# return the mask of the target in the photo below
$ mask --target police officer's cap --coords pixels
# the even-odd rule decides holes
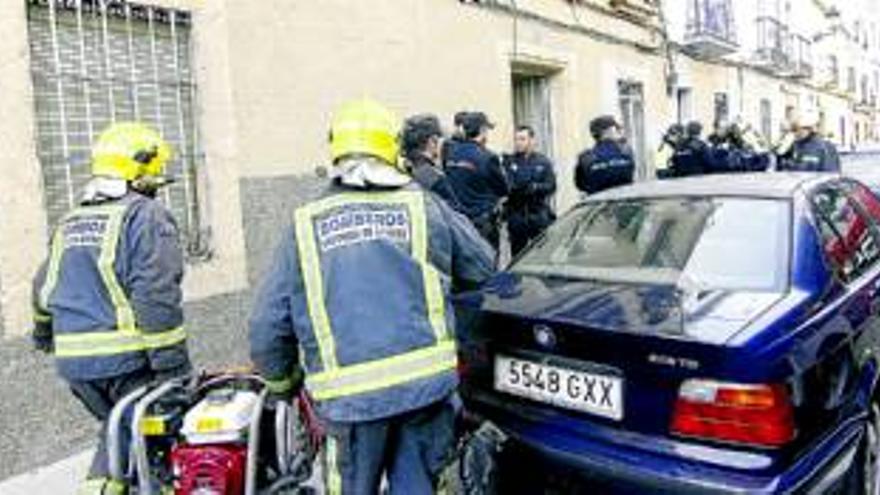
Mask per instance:
[[[667,130],[667,134],[673,135],[680,134],[684,133],[684,126],[678,123],[677,123],[670,125],[668,129]]]
[[[467,119],[469,114],[473,112],[463,110],[455,113],[453,118],[453,122],[456,127],[462,126]]]
[[[489,119],[487,115],[484,112],[477,111],[473,112],[468,112],[465,116],[462,122],[462,126],[466,134],[472,136],[479,134],[482,129],[487,128],[491,129],[494,128],[494,124]]]
[[[402,145],[406,153],[418,150],[424,146],[431,137],[439,137],[443,135],[442,127],[438,118],[435,114],[426,114],[413,115],[405,120],[401,136]]]
[[[615,127],[620,127],[615,118],[610,115],[604,115],[593,119],[590,123],[590,133],[594,138],[599,139],[604,132],[609,129]]]
[[[687,135],[692,136],[697,136],[701,135],[703,130],[703,126],[700,122],[696,121],[690,121],[686,127],[686,131]]]

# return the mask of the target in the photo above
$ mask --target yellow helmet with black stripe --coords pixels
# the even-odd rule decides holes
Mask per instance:
[[[146,177],[159,177],[164,174],[166,165],[172,154],[170,145],[153,129],[143,124],[135,122],[122,122],[112,124],[101,133],[92,149],[92,176],[115,178],[131,181]]]

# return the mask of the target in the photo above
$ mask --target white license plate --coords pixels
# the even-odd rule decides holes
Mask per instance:
[[[617,420],[623,418],[623,381],[620,377],[571,369],[503,356],[497,356],[495,360],[494,386],[496,390],[542,402],[566,408],[585,412]]]

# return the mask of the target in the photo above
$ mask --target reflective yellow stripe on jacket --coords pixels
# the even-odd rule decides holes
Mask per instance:
[[[71,334],[59,333],[54,336],[55,356],[63,358],[70,358],[111,355],[162,348],[183,342],[186,338],[185,330],[181,327],[161,332],[145,333],[138,329],[134,311],[116,276],[115,269],[116,254],[127,207],[123,205],[89,207],[82,210],[75,210],[66,216],[53,236],[52,244],[45,282],[40,292],[41,307],[48,308],[49,300],[57,284],[63,256],[65,251],[64,226],[68,220],[82,214],[95,215],[107,215],[108,221],[97,262],[100,275],[116,312],[116,330],[111,330]]]
[[[447,328],[445,302],[439,274],[428,259],[428,229],[424,195],[415,191],[398,191],[386,193],[350,193],[331,197],[305,206],[295,211],[295,225],[300,266],[303,277],[308,312],[318,345],[323,368],[321,372],[307,376],[306,383],[316,400],[325,400],[370,392],[403,384],[442,373],[454,369],[456,365],[455,344]],[[436,337],[435,345],[405,353],[345,366],[338,365],[334,335],[325,304],[321,262],[315,237],[313,220],[320,214],[352,203],[365,204],[383,203],[405,205],[409,211],[411,222],[411,247],[413,257],[421,267],[428,318]]]
[[[62,334],[54,337],[55,351],[58,357],[84,357],[119,354],[123,353],[163,348],[183,342],[186,338],[184,327],[179,327],[172,330],[156,333],[145,333],[141,332],[131,333],[118,331],[67,334]]]

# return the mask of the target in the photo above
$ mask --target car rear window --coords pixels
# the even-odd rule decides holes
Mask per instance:
[[[550,228],[545,236],[514,263],[512,271],[533,274],[636,283],[673,283],[707,289],[783,291],[788,283],[790,205],[788,201],[772,199],[683,197],[679,198],[645,199],[588,203],[575,209]]]

